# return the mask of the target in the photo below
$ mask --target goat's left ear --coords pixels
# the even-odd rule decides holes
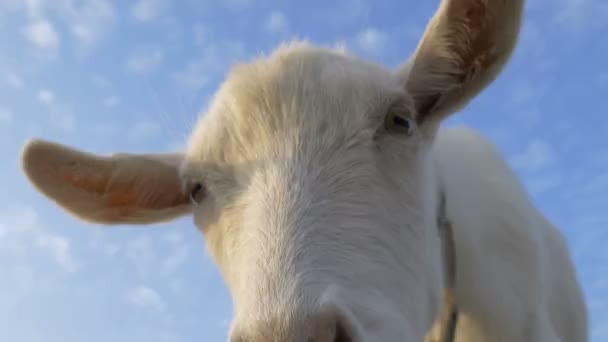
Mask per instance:
[[[413,98],[418,114],[417,120],[419,125],[429,128],[432,136],[442,119],[463,107],[496,78],[510,58],[518,39],[522,18],[524,0],[442,0],[439,8],[429,23],[412,58],[399,69],[399,76],[404,83],[407,91]]]
[[[189,196],[182,189],[179,168],[184,156],[178,153],[140,154],[117,154],[109,156],[97,155],[59,144],[41,140],[31,140],[24,146],[22,154],[22,167],[27,178],[38,191],[69,213],[87,222],[106,225],[125,224],[148,224],[164,222],[178,218],[191,212]]]

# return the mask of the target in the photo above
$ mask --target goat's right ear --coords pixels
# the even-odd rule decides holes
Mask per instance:
[[[441,121],[449,115],[462,108],[495,80],[509,60],[516,46],[520,32],[525,0],[440,0],[440,6],[428,24],[414,54],[400,69],[398,73],[408,92],[412,96],[417,112],[418,123],[432,135]]]
[[[76,150],[59,144],[38,140],[33,140],[26,143],[22,152],[22,167],[30,182],[45,196],[73,215],[88,222],[108,225],[113,224],[147,224],[167,221],[189,213],[191,209],[189,198],[183,191],[179,173],[179,166],[183,158],[181,154],[123,154],[108,156],[100,156]]]

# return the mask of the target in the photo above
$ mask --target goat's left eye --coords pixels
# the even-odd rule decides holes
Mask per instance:
[[[391,110],[387,115],[385,123],[387,131],[394,132],[404,134],[410,136],[416,128],[416,124],[414,119],[406,113],[403,113],[395,110]]]
[[[205,196],[205,190],[204,186],[200,183],[194,183],[189,190],[190,192],[190,199],[193,205],[200,205],[202,202]]]

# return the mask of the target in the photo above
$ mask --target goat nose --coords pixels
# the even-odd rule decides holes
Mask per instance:
[[[294,341],[317,342],[356,342],[361,340],[351,321],[339,310],[336,310],[333,306],[322,310],[311,316],[307,315],[290,315],[262,320],[234,322],[229,335],[229,342],[290,342]],[[303,318],[301,320],[295,317]]]

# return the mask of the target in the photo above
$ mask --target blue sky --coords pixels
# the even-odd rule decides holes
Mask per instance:
[[[191,126],[232,63],[267,52],[283,40],[296,37],[327,45],[342,42],[359,55],[394,67],[407,57],[439,2],[358,0],[318,1],[223,0],[139,1],[73,0],[0,0],[0,166],[0,310],[0,340],[25,342],[136,341],[223,341],[231,312],[229,296],[190,218],[148,228],[124,226],[108,229],[87,225],[72,218],[36,193],[23,176],[18,165],[19,150],[27,137],[42,137],[96,152],[173,150],[183,145]],[[566,236],[590,307],[593,341],[608,341],[608,193],[608,120],[605,102],[608,94],[608,20],[608,3],[604,0],[535,0],[528,3],[521,41],[511,63],[498,80],[448,124],[464,124],[475,127],[494,140],[529,189],[534,201]]]

